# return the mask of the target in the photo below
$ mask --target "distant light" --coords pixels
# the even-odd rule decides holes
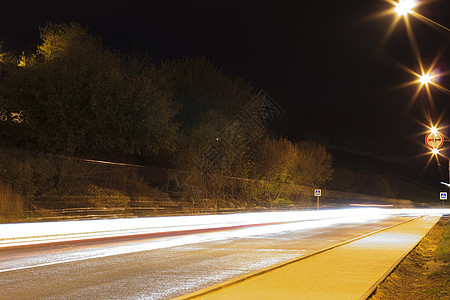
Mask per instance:
[[[438,133],[438,130],[436,126],[432,126],[429,131],[431,133],[435,135]]]
[[[419,75],[418,83],[419,81],[421,84],[422,85],[429,85],[427,84],[431,83],[435,76],[431,75],[430,73],[426,73],[426,74]]]
[[[350,206],[367,207],[392,207],[395,205],[389,204],[365,204],[354,203],[350,204]]]
[[[417,2],[414,0],[399,0],[399,2],[395,4],[394,12],[397,13],[398,17],[405,16],[405,18],[408,13],[413,13],[412,9],[417,5]]]
[[[439,153],[439,149],[435,148],[434,147],[431,151],[432,154],[434,155],[438,155]]]

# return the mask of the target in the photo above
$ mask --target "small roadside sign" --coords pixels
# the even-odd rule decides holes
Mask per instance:
[[[431,132],[426,135],[425,140],[427,147],[431,149],[438,149],[443,145],[444,141],[444,136],[439,132],[435,132],[431,133]]]
[[[447,192],[440,192],[440,200],[447,200]]]
[[[315,189],[314,192],[314,196],[318,197],[317,198],[317,210],[319,210],[319,201],[321,194],[321,189]]]

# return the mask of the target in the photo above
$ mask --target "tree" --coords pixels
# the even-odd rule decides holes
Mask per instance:
[[[297,162],[293,177],[296,184],[304,185],[312,187],[319,187],[327,181],[331,179],[333,173],[332,164],[332,155],[328,153],[324,145],[318,143],[313,141],[302,141],[297,144],[298,150]]]
[[[295,168],[298,155],[298,148],[290,141],[284,138],[276,138],[268,136],[261,140],[249,153],[249,177],[254,179],[272,181],[280,181],[284,183],[292,180],[293,172]]]
[[[267,137],[249,152],[249,174],[250,178],[287,183],[310,186],[312,187],[321,185],[330,179],[333,171],[332,166],[332,156],[326,150],[324,146],[312,141],[303,141],[298,143],[294,143],[284,138]]]
[[[162,61],[157,69],[157,73],[167,90],[171,92],[174,100],[182,107],[176,119],[179,123],[181,128],[180,135],[180,143],[174,161],[177,168],[184,170],[199,170],[203,168],[208,155],[208,151],[213,147],[219,146],[219,155],[225,160],[217,163],[222,166],[220,172],[231,173],[230,166],[238,157],[232,152],[239,148],[240,153],[246,150],[247,145],[238,140],[245,139],[248,132],[260,135],[264,120],[264,116],[243,124],[238,120],[250,102],[257,102],[260,92],[241,78],[234,78],[224,75],[221,68],[217,67],[204,57],[193,58],[185,57],[181,59],[167,60]],[[210,170],[209,174],[218,170]],[[244,124],[247,134],[244,131]]]
[[[173,92],[174,100],[181,104],[182,108],[178,117],[180,121],[182,128],[188,130],[197,124],[206,112],[213,110],[229,119],[233,118],[252,98],[256,90],[250,84],[239,78],[234,78],[227,76],[222,73],[222,69],[212,64],[209,60],[204,57],[199,57],[193,58],[185,57],[182,59],[166,60],[162,61],[158,69],[158,73],[165,83],[167,89]]]
[[[135,54],[125,57],[102,46],[101,39],[88,33],[88,30],[77,23],[68,24],[48,24],[40,30],[41,43],[34,54],[21,57],[19,68],[3,82],[2,110],[18,112],[23,120],[15,126],[16,131],[10,132],[16,144],[44,151],[72,154],[100,153],[111,158],[120,157],[125,155],[148,159],[164,151],[173,151],[178,126],[173,120],[179,108],[171,99],[170,91],[162,87],[162,81],[157,77],[155,68],[146,60],[139,57]]]

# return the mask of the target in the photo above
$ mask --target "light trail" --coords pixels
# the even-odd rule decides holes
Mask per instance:
[[[202,230],[221,230],[240,229],[244,231],[244,227],[256,226],[260,228],[260,233],[268,232],[269,226],[278,230],[289,230],[289,228],[297,228],[306,221],[314,221],[319,220],[328,222],[332,224],[338,220],[345,220],[350,221],[356,218],[368,220],[406,213],[411,214],[427,214],[433,212],[429,210],[401,209],[353,208],[351,209],[341,209],[317,211],[298,211],[280,212],[246,213],[219,215],[181,216],[144,218],[93,220],[50,222],[5,224],[0,224],[0,247],[6,247],[70,241],[145,235],[152,234],[167,235],[196,233]],[[254,232],[258,229],[246,229]]]
[[[81,240],[112,237],[163,233],[167,234],[181,232],[186,233],[208,229],[230,229],[241,226],[256,225],[271,225],[275,223],[289,223],[301,221],[348,217],[358,213],[364,215],[364,211],[342,210],[305,211],[250,213],[243,213],[220,215],[182,216],[178,216],[143,218],[136,218],[72,221],[6,224],[0,224],[0,247],[35,244],[76,240]]]
[[[362,204],[356,203],[354,204],[350,204],[350,206],[363,207],[385,207],[383,208],[392,207],[395,205],[389,204]]]
[[[105,220],[61,222],[52,222],[40,223],[53,228],[59,228],[63,235],[67,230],[57,224],[65,223],[77,228],[79,224],[82,228],[88,224],[93,225],[98,234],[99,229],[95,227],[115,224],[116,230],[125,224],[131,229],[131,224],[124,221],[134,221],[133,224],[138,230],[142,230],[144,225],[154,224],[160,226],[152,230],[165,230],[169,235],[156,238],[116,241],[107,239],[97,244],[79,245],[75,242],[58,248],[53,249],[50,242],[47,247],[33,248],[32,246],[25,248],[27,254],[22,254],[22,249],[18,252],[7,251],[18,247],[9,247],[0,248],[0,273],[80,261],[167,248],[171,248],[193,244],[256,237],[267,237],[281,233],[293,232],[301,234],[315,229],[335,227],[336,225],[355,226],[366,223],[376,222],[393,217],[403,217],[412,218],[427,215],[450,213],[450,209],[389,209],[372,207],[370,208],[354,208],[334,210],[314,211],[278,212],[258,213],[249,213],[226,215],[174,217],[148,218],[125,220]],[[186,229],[190,234],[171,236],[170,228]],[[38,223],[32,223],[24,227],[31,229]],[[233,224],[242,224],[234,227],[225,227]],[[22,224],[2,224],[6,225],[24,225]],[[112,237],[112,232],[106,237]],[[216,231],[209,231],[214,227]],[[117,236],[124,236],[123,232]],[[173,225],[178,222],[183,224]],[[200,227],[206,231],[203,233]],[[191,229],[198,226],[196,230]]]

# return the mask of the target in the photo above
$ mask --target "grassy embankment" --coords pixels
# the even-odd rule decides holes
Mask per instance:
[[[390,274],[382,284],[377,289],[371,300],[382,299],[445,299],[450,299],[450,223],[447,217],[440,220],[423,240],[419,244],[401,263],[394,272]]]

